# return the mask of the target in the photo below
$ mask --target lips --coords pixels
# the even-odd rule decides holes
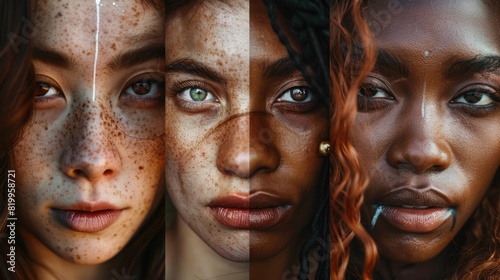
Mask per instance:
[[[402,187],[397,188],[383,196],[374,206],[376,210],[375,215],[372,221],[372,228],[376,226],[378,215],[379,213],[383,220],[392,226],[402,231],[412,233],[428,233],[437,230],[449,220],[451,220],[451,228],[453,229],[455,218],[454,214],[455,210],[451,201],[447,196],[435,188],[424,188]]]
[[[112,225],[119,217],[122,211],[122,210],[110,204],[103,202],[92,203],[84,202],[80,202],[70,206],[57,208],[53,208],[53,214],[60,223],[72,230],[87,233],[93,233],[101,231]]]
[[[272,194],[262,192],[258,192],[250,196],[244,195],[234,194],[227,196],[219,197],[211,201],[208,206],[215,219],[221,224],[227,227],[235,229],[241,229],[264,230],[269,229],[276,226],[285,218],[291,207],[288,202]]]

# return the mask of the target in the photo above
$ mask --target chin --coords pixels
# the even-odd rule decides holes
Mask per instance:
[[[398,262],[403,263],[421,263],[430,260],[439,254],[443,250],[429,250],[424,246],[418,246],[421,248],[405,248],[402,244],[398,250],[385,250],[379,246],[380,253],[382,257],[389,260]]]
[[[250,261],[250,259],[249,246],[242,246],[247,248],[229,248],[229,246],[225,248],[217,247],[216,248],[212,247],[212,248],[218,255],[227,260],[234,262],[245,263]]]

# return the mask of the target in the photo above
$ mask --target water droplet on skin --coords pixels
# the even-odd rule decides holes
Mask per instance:
[[[426,49],[426,51],[424,51],[424,57],[426,57],[430,54],[429,53]]]

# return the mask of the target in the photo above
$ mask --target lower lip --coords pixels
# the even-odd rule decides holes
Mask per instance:
[[[285,205],[276,207],[253,209],[234,208],[218,207],[210,207],[211,211],[218,222],[223,225],[232,228],[239,229],[265,230],[276,226],[282,221],[291,207]]]
[[[67,227],[75,231],[87,233],[93,233],[101,231],[107,228],[117,220],[121,212],[120,210],[105,210],[92,212],[86,211],[67,210],[63,210],[55,209],[55,215],[60,222]]]
[[[381,214],[388,223],[397,228],[405,232],[420,233],[426,233],[434,231],[447,221],[451,216],[449,208],[436,208],[418,209],[414,209],[399,207],[393,207],[385,206]]]

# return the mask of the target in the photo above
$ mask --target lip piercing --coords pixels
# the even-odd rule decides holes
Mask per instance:
[[[330,153],[330,145],[328,141],[322,141],[319,146],[319,151],[322,156],[328,156]]]
[[[383,206],[381,205],[374,205],[374,206],[376,209],[375,213],[371,222],[371,229],[373,230],[375,226],[378,219],[378,218],[383,210]]]

